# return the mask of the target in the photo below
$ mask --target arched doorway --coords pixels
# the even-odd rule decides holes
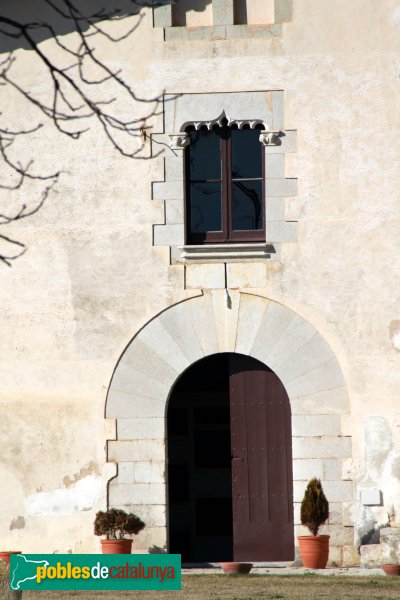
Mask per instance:
[[[174,386],[169,401],[167,416],[169,538],[169,552],[182,554],[183,562],[226,561],[271,561],[290,560],[294,558],[293,495],[290,403],[284,387],[277,375],[262,363],[251,357],[233,353],[213,354],[199,361],[186,370]]]

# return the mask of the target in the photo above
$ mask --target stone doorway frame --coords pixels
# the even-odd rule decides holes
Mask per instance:
[[[349,414],[349,402],[345,381],[337,358],[325,340],[311,324],[286,306],[261,296],[229,290],[229,302],[226,290],[212,290],[168,308],[143,327],[125,349],[114,371],[107,396],[105,418],[116,419],[116,439],[108,442],[108,461],[117,463],[117,476],[109,482],[108,505],[138,512],[148,525],[138,539],[139,550],[146,551],[152,547],[167,547],[168,540],[166,472],[166,418],[169,396],[176,381],[185,370],[200,359],[221,352],[235,352],[256,358],[274,371],[282,381],[291,402],[292,418],[295,534],[304,533],[299,520],[299,507],[307,481],[314,476],[322,478],[331,507],[331,519],[324,532],[331,535],[330,559],[341,564],[343,546],[354,544],[354,527],[344,526],[342,512],[353,499],[353,482],[343,477],[343,460],[351,457],[351,437],[342,434],[342,415]]]

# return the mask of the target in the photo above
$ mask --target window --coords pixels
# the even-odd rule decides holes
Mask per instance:
[[[227,120],[223,119],[220,125],[214,126],[211,130],[204,126],[198,130],[192,125],[186,129],[189,138],[185,153],[186,193],[186,243],[193,244],[255,241],[265,242],[265,185],[264,148],[259,140],[260,130],[265,128],[260,124],[253,130],[248,124],[239,129],[237,125],[228,126]]]

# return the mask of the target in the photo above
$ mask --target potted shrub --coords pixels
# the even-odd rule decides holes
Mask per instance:
[[[400,574],[400,565],[395,563],[385,563],[380,565],[385,574],[391,576],[399,576]]]
[[[222,569],[225,574],[248,574],[251,570],[253,566],[253,563],[231,562],[221,562],[220,565]]]
[[[312,535],[308,536],[298,536],[300,552],[300,554],[304,567],[318,569],[325,568],[328,560],[329,550],[329,535],[318,535],[319,528],[329,517],[329,503],[325,496],[320,480],[316,478],[312,478],[308,484],[301,505],[301,523],[309,529]]]
[[[132,513],[127,513],[120,509],[111,508],[106,511],[99,511],[96,515],[94,523],[94,534],[100,536],[105,534],[106,538],[101,540],[102,550],[103,553],[119,554],[131,554],[132,540],[126,537],[128,535],[137,535],[145,527],[145,523],[136,515]]]
[[[0,560],[4,561],[6,564],[10,564],[10,556],[13,554],[21,554],[21,551],[18,551],[11,550],[7,551],[1,551],[0,554]]]

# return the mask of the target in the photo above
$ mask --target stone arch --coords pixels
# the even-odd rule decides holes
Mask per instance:
[[[114,372],[107,397],[106,417],[117,419],[117,439],[108,443],[108,461],[118,462],[118,475],[109,484],[109,505],[138,510],[148,524],[141,542],[142,548],[166,544],[167,524],[165,466],[165,415],[170,392],[180,375],[191,365],[207,355],[223,352],[235,352],[256,358],[272,369],[282,381],[290,399],[292,412],[294,496],[295,503],[301,502],[305,481],[314,476],[323,478],[330,502],[352,502],[352,481],[342,481],[342,460],[351,456],[351,439],[341,434],[341,415],[349,411],[346,386],[338,360],[325,340],[311,324],[287,307],[264,297],[233,291],[213,290],[173,306],[156,317],[143,328],[126,348]],[[352,544],[348,530],[345,541],[341,532],[333,544]]]

